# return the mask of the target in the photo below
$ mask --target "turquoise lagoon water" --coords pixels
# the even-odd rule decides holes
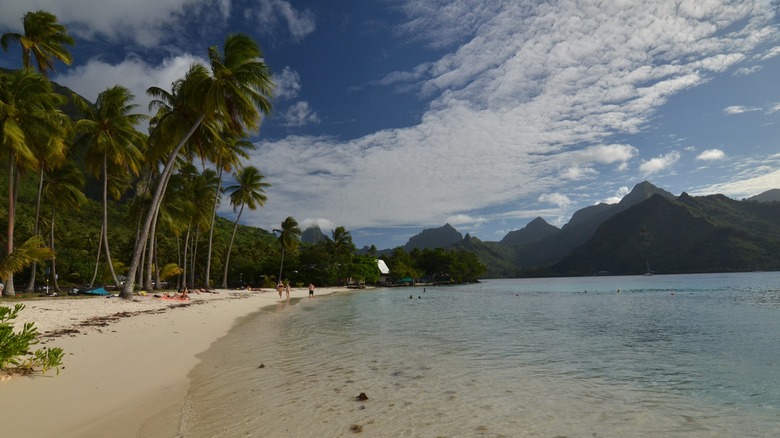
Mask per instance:
[[[780,273],[738,274],[495,280],[467,286],[381,289],[304,300],[257,313],[240,321],[231,332],[200,357],[202,361],[190,374],[191,384],[178,431],[186,437],[333,437],[346,436],[389,437],[780,437]],[[363,391],[369,398],[362,403],[354,398]]]

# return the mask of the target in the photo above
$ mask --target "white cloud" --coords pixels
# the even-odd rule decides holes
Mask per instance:
[[[67,26],[69,32],[78,40],[93,40],[99,37],[115,40],[123,39],[130,40],[143,47],[155,47],[162,41],[175,37],[180,31],[184,17],[191,17],[204,10],[214,11],[209,15],[223,21],[230,12],[229,4],[224,0],[217,1],[209,0],[77,0],[66,1],[54,0],[34,0],[30,1],[0,0],[0,28],[21,29],[21,18],[27,11],[42,9],[50,12],[57,16],[59,21]],[[210,26],[217,25],[217,21],[211,20]]]
[[[780,188],[780,171],[775,167],[773,168],[763,168],[758,171],[753,171],[746,175],[734,179],[733,181],[710,185],[702,189],[690,192],[692,195],[698,195],[723,194],[738,199],[754,196],[768,190],[776,188]]]
[[[304,101],[299,101],[289,107],[283,114],[283,125],[289,127],[299,127],[312,124],[318,124],[320,121],[318,114],[311,109],[309,103]]]
[[[284,0],[258,0],[255,9],[250,8],[244,11],[244,17],[256,24],[259,31],[266,34],[273,34],[278,33],[281,27],[286,27],[287,32],[296,40],[301,40],[316,30],[316,18],[313,12],[307,9],[302,11],[297,9],[292,6],[291,2]]]
[[[572,201],[566,195],[558,193],[550,193],[538,196],[538,201],[544,203],[550,203],[555,205],[560,208],[564,209],[571,205]]]
[[[407,69],[388,73],[380,83],[389,86],[414,87],[414,91],[433,98],[418,126],[380,131],[349,141],[320,137],[294,137],[261,144],[252,162],[270,169],[269,178],[275,180],[266,210],[273,215],[281,209],[303,217],[311,211],[353,227],[442,222],[460,212],[519,203],[529,208],[528,198],[558,206],[544,216],[554,216],[575,203],[560,193],[570,182],[625,171],[641,152],[638,146],[608,143],[614,137],[640,133],[672,95],[703,83],[745,61],[746,54],[777,38],[772,9],[753,2],[707,3],[689,10],[670,3],[603,3],[597,10],[577,1],[530,5],[522,2],[431,2],[419,0],[403,3],[411,22],[401,30],[416,42],[422,40],[437,48],[455,47],[436,60],[426,60]],[[680,152],[673,152],[636,164],[643,175],[658,174],[681,160]]]
[[[327,236],[331,236],[330,230],[333,230],[339,226],[337,225],[327,219],[321,218],[306,218],[299,223],[299,228],[302,230],[313,227],[317,226]]]
[[[151,100],[146,93],[147,88],[154,86],[169,90],[173,82],[183,77],[186,72],[193,63],[207,63],[203,59],[188,55],[184,55],[166,59],[159,65],[150,65],[136,57],[130,57],[115,65],[94,59],[81,66],[71,69],[66,73],[55,76],[53,80],[72,89],[90,101],[94,102],[98,94],[108,88],[118,84],[128,88],[135,96],[135,103],[139,105],[137,112],[148,113],[148,104]]]
[[[760,108],[735,105],[736,106],[729,106],[723,109],[724,114],[733,115],[742,114],[747,112],[751,112],[760,111]]]
[[[431,101],[416,126],[382,130],[354,139],[294,136],[260,143],[251,160],[271,181],[266,206],[247,217],[263,227],[275,227],[287,216],[322,219],[350,227],[408,225],[412,223],[441,223],[446,218],[493,219],[480,213],[459,216],[489,206],[532,212],[534,200],[557,206],[540,215],[551,218],[576,204],[566,194],[597,175],[607,178],[632,167],[646,175],[659,173],[678,162],[682,155],[675,151],[640,163],[637,157],[659,155],[654,147],[624,144],[626,136],[648,131],[666,101],[682,91],[706,83],[718,75],[746,68],[779,51],[765,49],[780,42],[774,11],[766,2],[603,2],[597,8],[587,1],[535,2],[503,2],[471,0],[407,0],[399,5],[409,20],[397,29],[402,36],[435,48],[442,55],[385,75],[378,83],[421,94]],[[227,0],[141,0],[137,2],[85,0],[35,0],[28,2],[0,0],[0,23],[20,24],[20,16],[32,5],[52,11],[81,35],[131,39],[143,47],[168,41],[193,9],[225,17],[239,9]],[[194,56],[179,54],[156,66],[152,61],[131,56],[114,65],[97,59],[55,78],[89,97],[118,82],[130,87],[140,99],[149,86],[167,87],[182,74]],[[258,0],[242,15],[259,31],[308,38],[317,28],[317,17],[309,10],[296,9],[289,0]],[[277,77],[277,99],[295,103],[278,115],[290,128],[320,122],[320,116],[307,101],[295,102],[301,93],[301,81],[296,71],[285,67]],[[736,105],[725,112],[733,115],[756,108]]]
[[[639,166],[639,169],[645,176],[658,173],[669,168],[679,161],[681,155],[678,151],[673,151],[668,153],[644,162]]]
[[[301,89],[300,75],[288,66],[285,66],[280,74],[274,76],[273,80],[275,85],[274,93],[274,97],[281,100],[286,99],[293,99],[297,97]]]
[[[775,113],[779,111],[780,111],[780,103],[773,103],[766,111],[766,113],[769,114]]]
[[[763,66],[759,65],[756,65],[748,67],[743,67],[739,68],[735,71],[734,76],[744,76],[752,74],[760,71],[763,70]]]
[[[598,175],[597,171],[589,167],[574,166],[564,170],[561,174],[561,178],[568,180],[575,181],[586,178],[591,177]]]
[[[475,217],[470,215],[462,214],[457,214],[448,217],[445,222],[450,224],[456,227],[460,225],[478,226],[480,224],[484,223],[488,220],[483,217]]]
[[[614,195],[602,201],[603,203],[610,204],[615,204],[621,201],[630,191],[629,187],[625,186],[621,186]]]
[[[780,46],[774,46],[769,50],[765,53],[760,55],[759,58],[761,60],[765,60],[770,59],[779,55],[780,55]]]
[[[708,149],[699,154],[696,158],[696,160],[705,161],[712,161],[721,160],[725,158],[725,154],[722,150],[718,149]]]

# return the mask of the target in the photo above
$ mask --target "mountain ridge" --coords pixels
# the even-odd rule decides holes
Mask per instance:
[[[537,217],[522,229],[511,231],[499,242],[482,241],[469,235],[443,248],[475,252],[488,269],[488,277],[498,277],[566,275],[625,274],[642,274],[650,263],[658,273],[718,272],[780,269],[780,256],[776,250],[780,245],[780,204],[768,196],[759,195],[741,202],[722,195],[691,196],[684,192],[678,197],[643,180],[618,203],[585,207],[574,214],[571,221],[559,229]],[[427,234],[431,230],[424,230],[418,236]]]

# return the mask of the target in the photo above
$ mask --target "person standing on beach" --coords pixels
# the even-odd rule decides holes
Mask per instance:
[[[289,301],[290,296],[291,286],[289,280],[286,285],[286,290],[285,288],[286,293],[286,297]]]
[[[277,285],[277,289],[279,296],[280,300],[282,297],[282,295],[284,287],[282,281],[278,281],[280,282]]]
[[[312,282],[308,286],[309,294],[309,298],[314,298],[314,289],[315,287]]]

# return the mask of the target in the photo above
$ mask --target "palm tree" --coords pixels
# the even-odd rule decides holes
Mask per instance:
[[[13,274],[22,271],[34,261],[38,261],[53,257],[54,253],[50,248],[45,247],[43,240],[41,236],[32,236],[15,250],[0,261],[0,275],[4,278],[12,278]]]
[[[165,191],[166,185],[181,149],[202,123],[214,127],[215,132],[228,131],[236,135],[258,131],[262,115],[271,112],[270,98],[273,87],[270,71],[265,64],[260,47],[249,37],[243,34],[234,34],[227,37],[221,54],[215,46],[209,48],[210,74],[201,66],[193,66],[172,95],[175,100],[195,109],[197,115],[189,128],[170,152],[164,166],[148,212],[135,247],[128,274],[129,278],[120,294],[122,298],[131,299],[134,286],[133,279],[138,268],[142,250],[146,243],[154,217]],[[176,117],[167,117],[178,113],[169,113],[162,117],[156,127],[161,132],[179,132],[183,130],[168,125],[181,126],[182,120],[187,120],[186,113],[181,113]]]
[[[130,103],[134,96],[129,90],[121,86],[114,86],[99,94],[94,106],[90,106],[86,101],[74,94],[73,101],[85,117],[75,124],[76,131],[83,135],[76,141],[87,147],[87,167],[99,179],[102,174],[103,186],[102,194],[103,210],[102,232],[106,260],[115,284],[120,286],[111,258],[108,235],[108,203],[109,179],[123,176],[122,172],[130,172],[135,175],[139,175],[140,163],[143,158],[141,148],[145,140],[143,135],[134,128],[147,116],[130,112],[137,106]],[[120,190],[114,195],[122,195]]]
[[[250,210],[254,210],[263,205],[267,199],[264,189],[271,185],[263,181],[264,177],[255,166],[248,166],[243,168],[233,175],[236,181],[236,184],[226,187],[225,191],[230,193],[230,201],[234,211],[238,208],[239,210],[234,225],[227,251],[222,282],[222,288],[228,288],[227,282],[230,254],[238,225],[244,206],[248,206]]]
[[[327,238],[334,260],[338,263],[344,261],[353,254],[356,249],[355,245],[353,244],[351,235],[343,226],[339,226],[334,230],[332,230],[332,238]]]
[[[239,165],[239,158],[249,158],[246,150],[254,148],[254,144],[246,140],[241,140],[231,134],[227,133],[224,137],[223,141],[216,143],[218,147],[212,150],[214,157],[211,158],[216,165],[218,170],[218,180],[212,207],[211,212],[211,219],[209,227],[209,234],[204,284],[207,289],[210,287],[210,273],[213,238],[213,233],[216,213],[220,200],[221,186],[224,172],[231,172],[233,168]]]
[[[66,159],[67,148],[65,143],[50,137],[46,143],[41,145],[37,144],[33,145],[33,151],[39,162],[39,180],[36,203],[33,234],[38,236],[39,232],[42,194],[44,183],[45,173],[60,165]],[[37,262],[33,261],[31,268],[31,273],[28,284],[26,288],[26,292],[33,292],[35,283],[37,267]]]
[[[283,267],[285,254],[286,251],[295,251],[297,248],[300,242],[301,231],[296,220],[292,217],[288,217],[281,223],[281,229],[273,231],[279,232],[279,240],[281,248],[281,259],[279,276],[278,281],[282,280]]]
[[[32,57],[34,57],[39,71],[46,78],[49,72],[54,70],[54,60],[58,60],[68,65],[73,61],[71,55],[65,45],[74,45],[74,39],[67,34],[64,26],[58,23],[56,16],[43,10],[33,12],[28,12],[22,17],[24,34],[12,33],[4,33],[0,39],[0,44],[6,52],[10,43],[19,43],[22,50],[23,65],[25,69],[32,69]]]
[[[180,273],[186,274],[186,265],[189,237],[195,206],[194,199],[200,195],[192,190],[192,180],[197,171],[193,165],[187,164],[176,174],[172,176],[170,187],[171,196],[166,197],[160,208],[159,221],[161,227],[170,231],[176,239],[177,243],[178,266],[182,267]],[[152,270],[152,263],[157,258],[150,256],[147,260],[147,278],[145,287],[154,286],[151,282],[151,276],[153,272],[157,275],[160,271],[157,266]],[[181,251],[178,247],[181,237],[186,232],[183,261]],[[151,242],[156,242],[155,238],[151,238]],[[157,278],[157,285],[159,285],[159,278]],[[157,250],[152,253],[157,255]],[[178,283],[177,287],[182,285]]]
[[[52,91],[51,84],[40,75],[29,70],[23,70],[0,75],[0,153],[8,155],[8,230],[6,254],[10,255],[14,249],[15,204],[17,185],[17,172],[26,169],[37,169],[39,163],[34,154],[34,145],[49,144],[55,147],[64,142],[68,118],[56,108],[63,103],[63,98]],[[12,276],[7,278],[3,295],[15,295]]]
[[[189,285],[194,287],[195,281],[195,262],[197,258],[197,251],[198,247],[197,243],[201,229],[209,229],[209,245],[207,253],[207,260],[205,270],[205,283],[207,290],[210,284],[209,275],[213,229],[215,220],[214,216],[216,208],[219,204],[221,189],[221,172],[219,177],[217,173],[210,169],[205,169],[198,178],[193,181],[192,192],[200,194],[195,200],[196,205],[194,219],[196,226],[195,238],[192,247],[193,249]],[[203,195],[210,192],[209,196]]]
[[[4,33],[0,39],[0,44],[7,53],[9,43],[19,43],[22,49],[23,68],[32,70],[32,57],[35,57],[39,73],[45,77],[54,69],[54,60],[59,60],[69,65],[72,61],[71,55],[64,45],[74,45],[74,40],[67,35],[65,27],[57,22],[56,16],[43,10],[26,13],[23,18],[23,34],[13,33]],[[39,188],[37,198],[33,234],[37,235],[39,231],[41,192],[43,184],[44,172],[47,165],[60,162],[64,159],[64,148],[62,142],[50,141],[35,146],[35,153],[39,160]],[[31,274],[26,290],[31,292],[34,288],[36,272],[36,262],[32,261]]]
[[[55,244],[55,211],[65,209],[78,209],[88,201],[82,190],[85,183],[84,178],[79,169],[73,162],[69,161],[63,165],[48,172],[45,179],[43,189],[43,197],[51,209],[50,228],[50,247],[54,252]],[[56,258],[51,256],[51,275],[53,279],[54,290],[59,291],[56,268]]]

